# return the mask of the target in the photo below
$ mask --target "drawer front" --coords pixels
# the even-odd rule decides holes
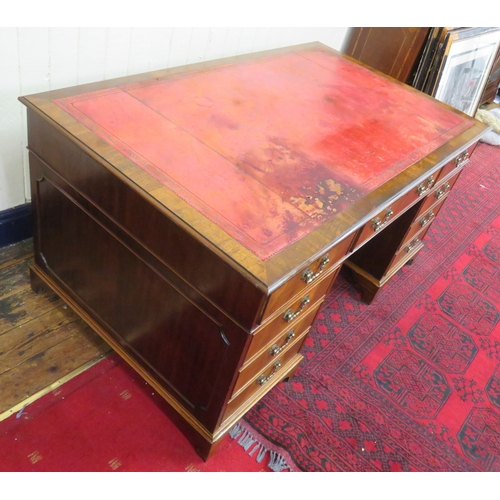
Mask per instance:
[[[294,322],[306,315],[320,299],[322,300],[325,295],[329,290],[331,285],[337,274],[340,266],[332,271],[319,282],[306,288],[295,298],[290,301],[280,309],[263,325],[253,334],[256,336],[260,336],[264,338],[264,345],[269,341],[265,339],[272,339],[286,328],[292,327]]]
[[[386,274],[390,274],[393,272],[394,268],[399,267],[412,258],[417,254],[424,245],[423,245],[422,241],[429,227],[424,227],[408,242],[402,245],[395,255],[390,265]]]
[[[403,267],[405,263],[414,258],[417,253],[422,249],[424,245],[421,240],[420,236],[416,236],[397,253],[394,257],[391,263],[383,277],[382,276],[381,282],[385,281],[402,267]]]
[[[441,170],[438,179],[437,177],[437,182],[439,182],[455,169],[460,169],[468,163],[473,152],[477,144],[476,142],[475,144],[462,152],[455,158],[451,161],[446,164]]]
[[[446,164],[441,170],[437,179],[436,184],[437,184],[450,174],[452,171],[459,168],[467,162],[458,161],[460,160],[460,154],[459,157],[458,157],[451,161]]]
[[[421,215],[417,216],[408,231],[401,246],[402,247],[413,239],[415,235],[425,227],[429,227],[434,220],[442,206],[444,199],[437,204],[433,206]]]
[[[295,296],[303,291],[309,284],[317,282],[347,254],[349,250],[355,234],[353,233],[340,242],[313,263],[303,269],[297,274],[270,295],[261,320],[264,321],[283,305]]]
[[[304,341],[307,336],[307,332],[300,340],[294,344],[293,348],[288,350],[273,363],[263,371],[258,373],[242,391],[232,397],[228,402],[224,418],[228,417],[249,401],[255,402],[259,399],[278,382],[285,376],[288,371],[290,364],[296,365],[303,358],[299,353]],[[294,358],[297,363],[293,362]]]
[[[452,187],[457,180],[461,172],[461,169],[446,181],[441,181],[436,187],[431,194],[428,195],[418,213],[417,217],[426,212],[430,208],[440,201],[443,202],[449,193]]]
[[[360,232],[356,245],[356,250],[364,243],[393,221],[397,216],[403,212],[417,200],[428,193],[434,185],[438,174],[437,173],[428,177],[416,187],[401,197],[388,207],[377,214],[377,215],[364,225]]]
[[[324,299],[320,298],[316,303],[312,305],[309,311],[304,315],[298,318],[293,322],[284,326],[284,328],[275,335],[270,334],[271,330],[263,329],[255,334],[246,355],[242,370],[251,364],[257,357],[261,355],[262,351],[268,352],[273,345],[282,346],[287,342],[287,338],[292,332],[297,339],[312,323]]]
[[[295,329],[289,330],[284,334],[279,337],[279,341],[273,344],[263,352],[251,363],[241,370],[238,377],[232,395],[232,399],[236,396],[252,381],[261,373],[268,373],[279,359],[283,357],[289,349],[298,352],[295,348],[297,343],[301,344],[303,339],[310,327],[310,324],[302,331],[297,330],[295,334]]]

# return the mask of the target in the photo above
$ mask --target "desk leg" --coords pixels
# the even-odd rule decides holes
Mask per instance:
[[[355,283],[361,294],[362,301],[370,305],[375,299],[381,289],[380,283],[368,273],[365,272],[361,269],[349,262],[343,267],[342,272],[343,276],[350,282]]]
[[[196,453],[205,461],[207,461],[213,456],[221,442],[226,438],[226,434],[224,436],[217,440],[215,443],[211,444],[201,438],[199,439],[198,443],[193,443]]]

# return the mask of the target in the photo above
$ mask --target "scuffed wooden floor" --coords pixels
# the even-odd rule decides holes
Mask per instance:
[[[29,265],[33,257],[31,239],[0,249],[0,420],[4,419],[66,380],[79,373],[112,351],[111,348],[52,292],[36,293],[30,288]]]

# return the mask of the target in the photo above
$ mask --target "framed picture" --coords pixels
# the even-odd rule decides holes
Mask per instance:
[[[500,28],[460,28],[448,32],[445,38],[443,55],[434,87],[431,95],[437,99],[471,116],[475,115],[485,86],[500,43]]]

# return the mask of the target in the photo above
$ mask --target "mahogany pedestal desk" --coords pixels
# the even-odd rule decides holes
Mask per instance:
[[[20,97],[27,110],[34,231],[34,263],[31,270],[33,288],[50,287],[99,333],[177,412],[200,456],[207,459],[228,430],[277,383],[291,376],[301,360],[301,347],[343,262],[361,284],[367,301],[372,299],[383,284],[422,248],[425,234],[482,134],[489,130],[482,124],[394,80],[379,74],[319,43],[314,43]]]

